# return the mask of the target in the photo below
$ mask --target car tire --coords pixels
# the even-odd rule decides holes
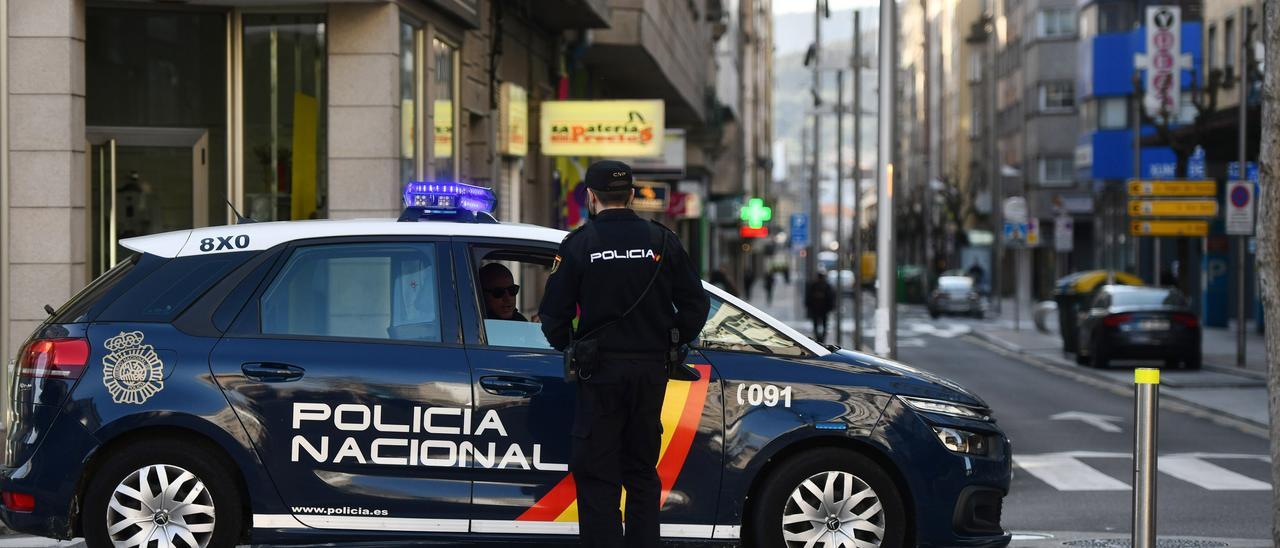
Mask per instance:
[[[1078,365],[1087,366],[1091,364],[1090,358],[1086,355],[1078,352],[1075,356],[1075,360]]]
[[[1202,367],[1202,357],[1198,351],[1191,357],[1187,358],[1184,362],[1184,367],[1188,370],[1200,370]]]
[[[192,443],[175,440],[150,440],[145,443],[131,444],[109,455],[88,481],[80,517],[81,527],[88,547],[147,546],[159,533],[202,548],[234,547],[242,536],[243,509],[237,481],[231,470],[209,451],[192,448]],[[168,505],[163,516],[141,504],[141,498],[162,492],[172,488],[176,501],[160,502],[159,506]],[[120,524],[128,518],[120,509],[137,511],[136,517],[152,516],[150,521],[125,526],[113,533],[110,526]],[[160,531],[155,530],[161,519],[168,528]]]
[[[930,310],[929,313],[931,319],[938,319],[941,315],[939,311]]]
[[[1096,337],[1091,346],[1090,357],[1092,367],[1099,369],[1106,369],[1109,365],[1109,359],[1104,352]]]
[[[908,527],[908,519],[898,487],[890,476],[872,460],[853,450],[831,448],[814,450],[803,453],[774,468],[773,473],[761,487],[748,524],[750,546],[757,548],[800,548],[814,535],[851,534],[873,546],[896,548],[904,546]],[[870,488],[872,494],[845,511],[845,516],[825,514],[821,498],[813,493],[814,488],[824,492],[829,489],[833,490],[832,498],[842,503]],[[784,525],[784,516],[801,516],[799,521]],[[865,520],[852,519],[860,513],[870,513]],[[797,503],[793,495],[799,495],[808,508]],[[814,520],[804,520],[802,516],[813,513]],[[830,526],[842,521],[834,531]],[[880,510],[874,511],[877,502]]]

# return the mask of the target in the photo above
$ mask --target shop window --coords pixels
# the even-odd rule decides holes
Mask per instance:
[[[458,48],[435,37],[432,42],[433,73],[431,78],[433,134],[432,158],[431,163],[434,180],[452,180],[458,177],[458,119],[459,109],[457,108]]]
[[[323,14],[296,13],[284,14],[254,14],[243,16],[243,169],[245,214],[259,221],[322,218],[327,216],[327,149],[326,90],[327,66],[325,18]]]

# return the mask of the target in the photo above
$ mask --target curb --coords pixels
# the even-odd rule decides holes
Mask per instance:
[[[1030,365],[1043,368],[1094,386],[1122,394],[1131,394],[1131,385],[1097,374],[1092,371],[1061,359],[1050,359],[1032,354],[1018,346],[981,331],[971,331],[968,337],[1008,354]],[[1248,433],[1266,439],[1270,438],[1270,428],[1267,424],[1194,402],[1172,394],[1161,393],[1160,398],[1160,405]],[[1225,372],[1213,367],[1214,372]]]

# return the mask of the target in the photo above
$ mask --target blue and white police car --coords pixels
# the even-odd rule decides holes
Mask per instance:
[[[0,470],[0,518],[17,531],[58,538],[84,537],[90,547],[221,547],[239,544],[359,543],[382,546],[420,542],[528,541],[567,544],[577,532],[575,485],[568,466],[574,391],[562,378],[562,357],[548,346],[535,320],[491,314],[488,301],[522,293],[527,310],[536,310],[537,296],[565,232],[534,226],[499,224],[482,211],[494,203],[486,190],[457,184],[413,183],[405,190],[409,207],[400,220],[305,221],[242,224],[185,230],[124,240],[134,253],[50,315],[11,362],[5,462]],[[1011,485],[1011,448],[984,401],[953,383],[899,363],[818,344],[744,302],[706,284],[712,305],[708,321],[689,359],[701,380],[669,383],[662,412],[662,536],[674,542],[736,543],[759,547],[1004,546],[1011,538],[1000,525],[1002,500]],[[491,262],[504,265],[512,280],[493,290],[476,273]]]

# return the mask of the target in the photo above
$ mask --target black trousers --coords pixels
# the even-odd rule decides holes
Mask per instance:
[[[666,389],[665,366],[659,361],[605,359],[589,379],[578,383],[571,466],[577,490],[580,536],[582,546],[609,548],[654,548],[659,546],[660,532],[659,519],[661,483],[656,469],[659,456],[662,428],[660,416]],[[625,538],[622,525],[623,515],[619,508],[622,488],[626,489]]]
[[[828,314],[823,314],[821,315],[812,317],[814,337],[818,343],[823,343],[828,333]]]

